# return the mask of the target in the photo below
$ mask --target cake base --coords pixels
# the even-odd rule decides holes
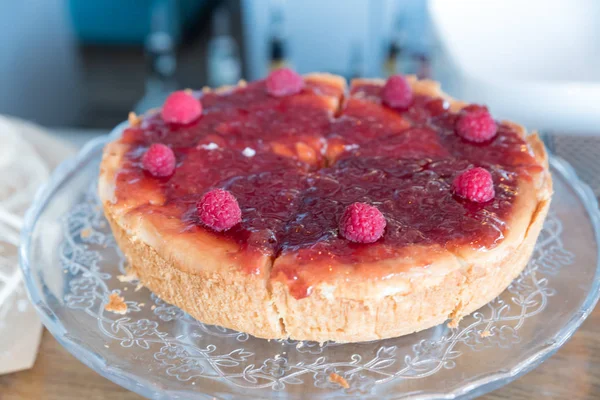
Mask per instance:
[[[260,338],[347,342],[360,342],[397,337],[430,328],[451,319],[452,324],[481,307],[502,293],[527,265],[549,208],[550,201],[541,201],[532,219],[524,240],[509,256],[488,265],[470,265],[454,271],[438,279],[434,285],[422,287],[416,283],[411,293],[364,300],[328,298],[318,291],[306,298],[298,300],[291,296],[284,283],[276,282],[271,286],[262,279],[242,272],[228,276],[216,273],[190,274],[160,256],[154,249],[125,231],[110,214],[110,209],[105,211],[117,243],[127,258],[131,270],[139,279],[142,284],[166,302],[176,305],[204,323],[218,325],[247,333]]]

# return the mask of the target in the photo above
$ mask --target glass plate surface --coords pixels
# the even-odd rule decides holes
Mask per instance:
[[[567,163],[557,158],[551,159],[555,193],[549,215],[527,268],[501,296],[463,320],[457,328],[451,329],[444,325],[404,337],[358,344],[346,344],[264,340],[233,331],[200,323],[177,308],[162,301],[145,288],[137,290],[137,282],[118,279],[125,274],[124,260],[111,234],[96,195],[96,183],[103,144],[112,138],[104,137],[89,143],[75,159],[66,161],[55,171],[47,185],[41,189],[27,215],[20,248],[21,266],[30,296],[45,325],[58,341],[82,362],[114,382],[149,398],[222,399],[341,399],[348,398],[381,399],[435,399],[471,398],[504,385],[537,366],[560,347],[591,312],[599,297],[598,254],[599,215],[596,200],[590,189],[581,182]],[[128,306],[127,315],[120,315],[103,310],[109,295],[114,290],[124,297]],[[349,385],[347,389],[329,380],[333,372],[345,378]]]

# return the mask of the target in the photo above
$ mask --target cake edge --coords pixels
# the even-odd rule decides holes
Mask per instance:
[[[295,300],[284,283],[270,281],[261,276],[251,276],[243,272],[225,274],[215,270],[187,272],[173,260],[159,254],[156,250],[126,228],[113,213],[110,194],[111,181],[117,174],[111,166],[119,165],[117,160],[102,161],[99,188],[106,215],[119,246],[127,258],[133,271],[142,283],[164,300],[176,305],[204,323],[220,325],[266,339],[287,338],[319,341],[357,342],[401,336],[440,324],[449,318],[455,321],[488,303],[505,289],[527,264],[549,208],[552,183],[548,168],[547,156],[543,145],[535,133],[526,137],[526,131],[519,125],[511,123],[519,129],[545,169],[537,186],[538,201],[522,241],[514,251],[488,265],[471,264],[451,269],[437,284],[411,291],[415,296],[403,294],[369,298],[363,300],[325,297],[318,290],[306,299]],[[440,97],[448,101],[453,112],[460,110],[466,103],[455,100],[441,91],[438,83],[433,81],[418,81],[413,77],[408,78],[415,92]],[[324,310],[339,310],[334,315]],[[405,321],[418,321],[410,325]],[[509,264],[513,268],[501,268]]]

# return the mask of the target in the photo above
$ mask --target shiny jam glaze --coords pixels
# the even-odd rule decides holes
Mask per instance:
[[[161,217],[180,220],[181,234],[195,235],[200,232],[236,243],[240,251],[231,257],[243,257],[245,253],[259,253],[274,258],[279,237],[287,220],[291,218],[299,193],[303,188],[306,171],[320,166],[324,163],[321,149],[335,111],[332,101],[337,101],[343,89],[307,81],[302,92],[294,96],[275,98],[265,93],[264,82],[253,83],[244,88],[231,90],[221,93],[209,92],[202,94],[203,114],[198,120],[184,126],[165,123],[158,112],[145,118],[139,126],[126,129],[120,141],[131,145],[117,179],[117,201],[126,202],[141,192],[147,195],[152,204],[145,204],[135,209],[150,219]],[[226,232],[218,233],[202,227],[195,214],[195,204],[205,192],[216,187],[227,189],[238,199],[242,212],[242,222]],[[171,147],[176,156],[177,168],[171,177],[159,179],[152,177],[141,168],[141,157],[152,143],[162,143]],[[251,264],[247,271],[259,273]]]
[[[445,113],[448,109],[449,103],[443,99],[417,94],[413,95],[413,102],[406,110],[394,109],[384,105],[381,99],[382,86],[374,83],[354,83],[351,89],[351,98],[359,99],[363,102],[367,102],[379,105],[384,109],[395,111],[405,119],[409,121],[413,124],[426,122],[431,118]]]
[[[351,245],[337,234],[337,224],[344,208],[355,202],[362,202],[377,206],[385,216],[388,223],[384,237],[376,243],[390,246],[390,252],[397,246],[427,243],[441,244],[445,246],[458,246],[469,243],[476,247],[490,248],[503,238],[504,220],[510,211],[517,188],[516,175],[497,168],[491,169],[497,194],[494,200],[481,204],[471,203],[455,198],[451,190],[451,184],[456,174],[468,169],[472,164],[465,160],[448,159],[434,160],[392,160],[380,157],[350,157],[340,161],[333,167],[310,174],[308,178],[309,188],[302,193],[295,219],[289,222],[282,243],[283,252],[313,247],[322,242],[327,249],[339,256],[353,257],[357,249],[374,247],[369,245]]]
[[[276,99],[266,94],[263,81],[223,93],[209,92],[202,95],[204,113],[198,121],[184,126],[166,125],[157,114],[146,118],[139,127],[126,129],[122,141],[132,145],[117,181],[117,195],[120,201],[138,189],[159,191],[163,196],[164,204],[141,207],[150,213],[164,213],[182,220],[185,232],[201,231],[238,244],[241,253],[258,251],[273,258],[293,256],[290,263],[277,263],[272,276],[287,282],[294,297],[301,298],[309,295],[312,289],[308,277],[329,265],[355,266],[401,256],[413,246],[429,246],[450,251],[465,244],[479,250],[492,248],[502,240],[507,229],[505,222],[513,207],[519,178],[540,170],[529,148],[513,126],[500,123],[497,136],[485,144],[468,143],[453,132],[457,114],[449,112],[447,101],[417,94],[411,106],[404,110],[395,110],[381,104],[379,86],[372,84],[354,86],[335,118],[331,100],[339,97],[339,90],[331,86],[308,83],[300,94]],[[338,233],[339,219],[345,207],[357,201],[377,206],[388,222],[383,238],[374,244],[356,244],[341,238]],[[208,190],[217,187],[227,189],[235,195],[242,210],[242,222],[226,232],[216,233],[201,227],[194,212],[196,201]],[[491,171],[497,196],[488,203],[478,204],[458,199],[452,194],[451,183],[457,174],[473,166],[481,166]],[[140,168],[140,158],[149,145],[158,141],[174,149],[178,167],[172,177],[160,179],[151,177]]]
[[[379,137],[388,136],[402,132],[411,126],[410,122],[393,110],[366,100],[351,97],[346,101],[341,113],[337,119],[331,125],[330,132],[327,136],[327,157],[331,163],[335,162],[338,155],[349,149],[353,149]]]
[[[202,94],[201,99],[204,111],[199,119],[187,125],[175,125],[164,122],[158,113],[144,119],[139,128],[128,129],[124,136],[124,142],[140,145],[160,142],[176,147],[192,147],[198,144],[201,140],[219,142],[228,147],[242,150],[247,147],[264,149],[288,157],[301,160],[318,168],[323,162],[322,150],[324,143],[323,138],[328,131],[335,111],[335,103],[341,95],[341,88],[336,92],[332,86],[308,81],[301,93],[293,96],[273,97],[266,93],[264,81],[250,83],[244,88],[237,88],[222,92],[207,92]]]
[[[449,159],[392,160],[386,157],[350,157],[340,160],[334,167],[316,172],[309,179],[310,188],[302,193],[295,219],[289,222],[281,242],[281,256],[295,254],[290,263],[279,264],[273,272],[274,276],[281,272],[300,299],[312,287],[304,284],[303,274],[313,274],[328,264],[341,264],[352,265],[367,261],[374,262],[395,257],[402,257],[406,248],[414,245],[427,246],[441,246],[453,253],[457,247],[466,245],[475,248],[492,248],[503,239],[506,227],[504,221],[510,212],[517,189],[516,174],[496,168],[490,169],[495,183],[496,195],[492,201],[483,204],[473,203],[456,198],[452,193],[451,184],[456,174],[469,168],[472,164],[465,160]],[[346,207],[355,202],[362,202],[376,206],[385,216],[387,224],[383,238],[373,244],[358,244],[349,242],[340,236],[337,228],[341,214]]]
[[[226,238],[237,243],[242,251],[249,249],[256,250],[268,255],[274,255],[278,236],[292,212],[299,192],[302,188],[306,167],[303,163],[269,152],[257,153],[252,157],[245,156],[240,150],[222,147],[207,149],[205,144],[192,148],[174,147],[178,164],[175,172],[171,177],[159,179],[152,177],[140,167],[144,147],[129,152],[123,168],[117,178],[117,201],[125,200],[131,189],[137,191],[141,189],[159,191],[164,197],[164,203],[153,206],[144,206],[136,210],[148,214],[160,214],[183,221],[183,230],[191,235],[202,229],[208,234]],[[213,188],[222,188],[230,191],[237,199],[242,212],[242,222],[226,232],[218,233],[201,227],[196,214],[196,204],[203,194]]]

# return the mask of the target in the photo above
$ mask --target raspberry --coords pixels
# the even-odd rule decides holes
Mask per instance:
[[[373,243],[382,237],[386,225],[386,221],[382,213],[376,207],[363,203],[356,202],[350,205],[345,209],[340,220],[339,227],[341,235],[352,242],[363,243]]]
[[[383,103],[393,108],[406,109],[411,105],[413,98],[412,88],[406,79],[401,75],[394,75],[389,77],[382,90],[381,96]]]
[[[277,97],[292,95],[300,92],[304,85],[304,81],[300,75],[294,71],[288,68],[281,68],[270,73],[266,80],[266,90],[271,95]]]
[[[176,91],[168,96],[163,106],[161,113],[163,120],[169,123],[180,124],[187,124],[197,119],[202,113],[202,106],[199,100],[197,99],[191,94],[185,91]]]
[[[453,189],[455,194],[468,200],[474,202],[483,203],[491,200],[495,197],[494,186],[491,174],[485,168],[475,167],[477,168],[472,168],[462,173],[455,178],[453,182]]]
[[[157,143],[151,145],[142,158],[142,162],[143,168],[149,172],[152,175],[156,177],[166,177],[172,175],[175,169],[176,161],[175,156],[172,149],[163,144]]]
[[[479,143],[487,141],[493,138],[497,132],[497,125],[488,111],[482,107],[472,108],[468,110],[463,110],[456,123],[456,133],[463,138],[472,142]]]
[[[203,224],[218,232],[225,231],[238,224],[241,220],[241,211],[238,203],[235,197],[228,191],[221,189],[214,189],[204,194],[196,206],[199,218]]]

